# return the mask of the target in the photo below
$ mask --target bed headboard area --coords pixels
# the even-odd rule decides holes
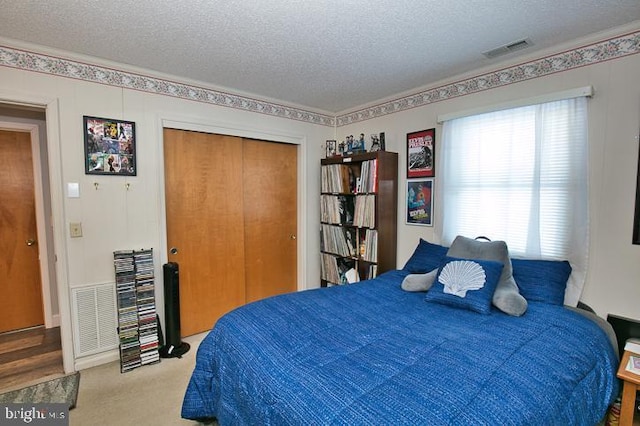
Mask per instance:
[[[624,346],[627,339],[632,338],[640,338],[640,321],[616,315],[610,314],[607,317],[607,321],[611,324],[616,335],[620,357],[624,352]]]

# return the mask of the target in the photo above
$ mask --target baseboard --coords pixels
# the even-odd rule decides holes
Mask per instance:
[[[75,367],[76,371],[85,369],[101,365],[119,360],[119,350],[115,349],[110,351],[104,352],[94,355],[83,357],[75,360]]]

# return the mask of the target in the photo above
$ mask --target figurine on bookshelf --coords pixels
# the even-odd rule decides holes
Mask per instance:
[[[338,150],[337,155],[340,156],[344,156],[344,155],[346,151],[345,149],[346,147],[345,141],[341,141],[338,145]]]
[[[353,135],[351,135],[346,137],[346,152],[350,154],[353,153],[354,139]]]
[[[354,144],[354,151],[359,152],[365,152],[366,150],[365,141],[365,137],[364,133],[361,133],[359,138],[357,142],[355,143]]]
[[[346,136],[346,148],[348,154],[355,154],[359,153],[366,152],[365,144],[365,140],[364,133],[361,133],[359,139],[355,140],[353,135]]]

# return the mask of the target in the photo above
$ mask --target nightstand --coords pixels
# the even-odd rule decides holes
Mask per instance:
[[[634,414],[635,410],[636,394],[640,387],[640,375],[637,375],[626,370],[626,367],[629,361],[630,352],[626,351],[624,353],[616,376],[624,382],[619,426],[627,426],[634,425]]]

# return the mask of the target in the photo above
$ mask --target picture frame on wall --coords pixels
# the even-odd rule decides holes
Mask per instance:
[[[337,155],[337,145],[336,140],[326,140],[325,146],[326,150],[326,158],[328,158],[333,157]]]
[[[433,199],[434,179],[428,178],[426,179],[419,179],[407,180],[406,203],[406,223],[412,225],[433,226]]]
[[[83,116],[84,151],[85,155],[85,174],[98,175],[136,176],[137,172],[135,123],[130,121],[87,116]]]
[[[414,178],[435,177],[435,128],[434,128],[406,134],[407,136],[407,178],[411,179]]]
[[[636,185],[636,189],[635,206],[633,226],[632,241],[632,245],[640,245],[640,147],[639,150],[638,161],[637,166]],[[638,138],[640,141],[640,136]]]

